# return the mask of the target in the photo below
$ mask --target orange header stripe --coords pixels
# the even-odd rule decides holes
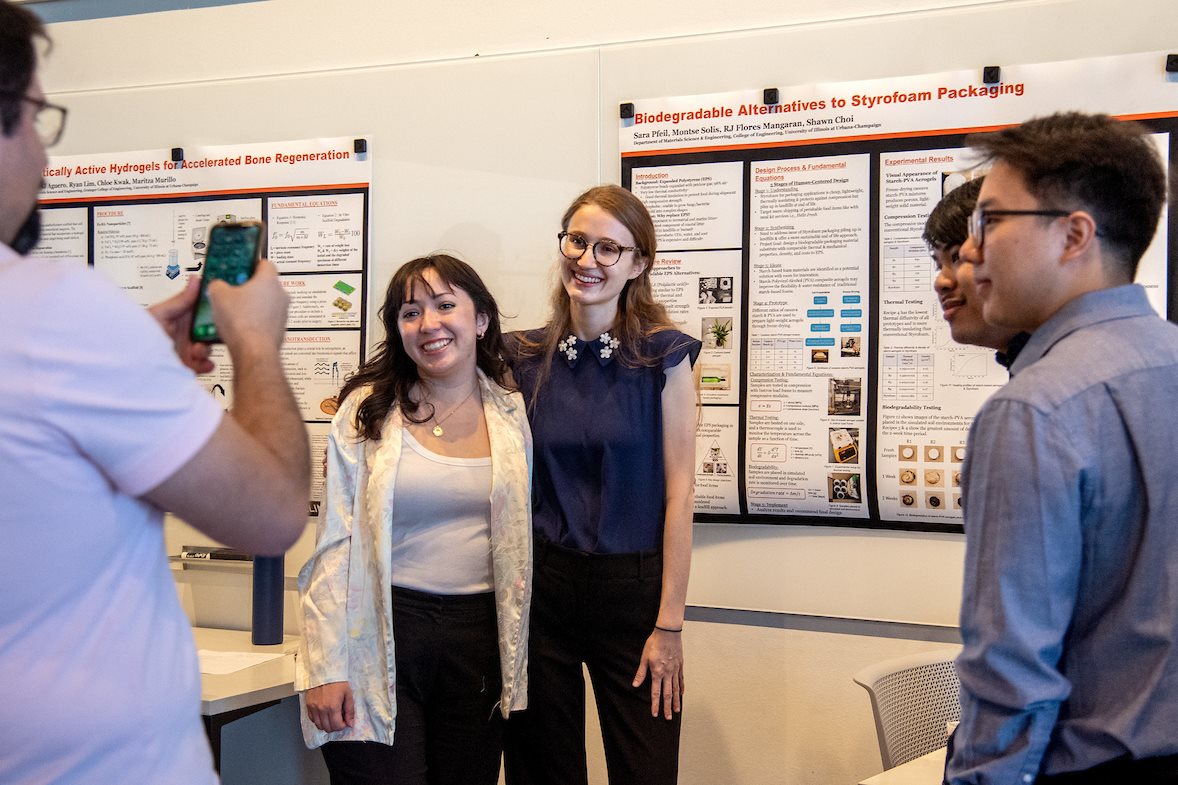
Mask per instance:
[[[1158,119],[1174,117],[1178,117],[1178,111],[1167,111],[1163,112],[1157,112],[1121,115],[1116,115],[1117,119],[1131,121],[1136,121],[1154,119]]]
[[[45,205],[121,201],[142,201],[160,199],[169,199],[201,196],[266,195],[279,191],[283,193],[296,192],[310,192],[327,190],[368,188],[370,183],[343,183],[308,186],[292,186],[280,188],[251,188],[188,192],[155,192],[147,194],[135,194],[41,199],[38,204]]]
[[[873,134],[839,137],[812,138],[783,141],[667,149],[653,149],[630,151],[621,154],[621,158],[646,157],[661,155],[674,155],[743,150],[778,148],[888,139],[893,139],[990,132],[1018,124],[1008,123],[995,125]],[[1168,111],[1116,116],[1122,120],[1142,120],[1178,117],[1178,111]]]
[[[996,130],[1006,126],[996,125],[970,128],[943,129],[935,131],[916,131],[873,134],[839,137],[811,138],[785,141],[712,146],[707,147],[680,148],[669,150],[653,150],[631,151],[620,154],[622,158],[637,157],[647,157],[657,155],[673,155],[736,150],[777,148],[887,139],[900,138],[926,137]]]

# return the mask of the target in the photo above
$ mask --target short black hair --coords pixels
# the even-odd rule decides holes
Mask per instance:
[[[12,4],[4,0],[0,0],[0,132],[7,136],[12,134],[21,117],[24,97],[34,77],[37,63],[36,38],[49,40],[43,24],[39,18],[27,9]]]
[[[1121,122],[1106,115],[1069,112],[1038,118],[1000,131],[967,137],[966,143],[980,152],[986,160],[1001,161],[1020,173],[1028,190],[1048,209],[1087,210],[1094,218],[1105,248],[1111,251],[1130,280],[1135,276],[1137,265],[1154,236],[1166,194],[1166,172],[1146,128],[1134,122]]]
[[[931,250],[944,250],[962,245],[967,238],[969,218],[975,207],[984,177],[978,177],[958,186],[943,197],[927,217],[922,237]]]

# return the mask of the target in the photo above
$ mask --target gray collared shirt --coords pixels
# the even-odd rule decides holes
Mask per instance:
[[[1178,417],[1178,328],[1155,315],[1141,286],[1129,285],[1085,294],[1064,306],[1034,333],[1012,367],[1012,381],[990,399],[972,423],[964,472],[966,557],[961,629],[965,647],[956,664],[962,687],[962,716],[945,776],[950,783],[1029,783],[1038,775],[1084,769],[1121,756],[1144,757],[1178,754],[1178,451]]]

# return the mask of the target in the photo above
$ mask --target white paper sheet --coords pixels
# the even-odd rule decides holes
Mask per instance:
[[[284,653],[243,652],[229,651],[218,651],[199,649],[198,653],[201,674],[223,675],[239,671],[266,662],[283,657]]]

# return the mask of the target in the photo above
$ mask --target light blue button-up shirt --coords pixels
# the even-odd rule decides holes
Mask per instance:
[[[1085,294],[1066,305],[1033,334],[1013,365],[1011,382],[990,399],[972,423],[964,472],[966,557],[961,627],[965,648],[956,662],[962,689],[962,715],[945,775],[948,783],[1028,783],[1040,775],[1085,769],[1124,755],[1136,758],[1178,754],[1178,416],[1178,328],[1156,316],[1140,286],[1130,285]]]

